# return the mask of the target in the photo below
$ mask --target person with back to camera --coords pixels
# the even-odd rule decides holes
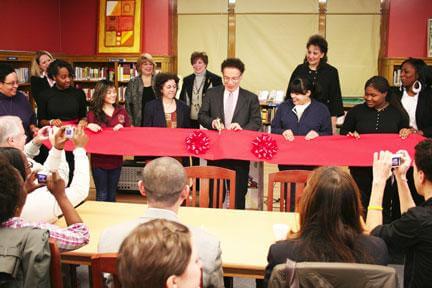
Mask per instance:
[[[121,245],[117,263],[117,269],[120,282],[123,288],[129,288],[146,287],[157,288],[199,288],[201,280],[201,262],[198,256],[196,244],[194,242],[194,238],[188,228],[180,223],[161,219],[156,219],[140,225],[131,232],[125,239]]]
[[[275,134],[281,134],[288,141],[293,141],[296,136],[303,136],[307,140],[311,140],[323,135],[332,135],[332,130],[330,114],[327,107],[319,101],[313,99],[311,94],[312,88],[310,81],[306,78],[296,78],[290,83],[291,99],[286,100],[279,105],[271,126],[271,132]],[[304,166],[282,165],[278,165],[280,171],[291,169],[312,170],[315,166]]]
[[[306,78],[311,82],[313,87],[312,94],[313,98],[325,104],[330,112],[331,116],[333,134],[336,134],[336,118],[345,114],[344,113],[338,71],[336,68],[327,63],[327,58],[328,44],[325,38],[320,35],[312,35],[309,39],[306,45],[307,51],[304,62],[296,67],[291,76],[288,85],[297,77]],[[291,92],[289,85],[286,94],[286,100],[290,97]]]
[[[365,103],[357,105],[350,110],[348,112],[340,132],[341,135],[350,135],[356,138],[364,134],[398,133],[401,129],[409,127],[407,114],[401,106],[399,101],[395,97],[391,90],[387,80],[381,76],[374,76],[367,80],[364,87],[365,91],[364,99]],[[372,185],[372,171],[371,167],[354,167],[350,166],[350,172],[360,189],[362,198],[363,207],[367,207],[369,202]],[[392,219],[400,218],[399,205],[399,201],[395,186],[389,180],[386,190],[384,204],[385,223],[389,223]]]
[[[389,260],[387,248],[383,240],[377,237],[364,235],[362,208],[358,187],[348,172],[338,167],[320,167],[313,172],[308,181],[301,199],[299,212],[300,218],[300,227],[298,232],[290,232],[286,239],[270,246],[268,254],[268,264],[265,270],[265,288],[275,265],[287,262],[287,258],[297,262],[339,262],[387,265]]]
[[[144,126],[143,123],[146,104],[156,98],[153,85],[155,70],[155,63],[152,56],[148,53],[144,53],[138,57],[136,65],[137,69],[139,75],[131,79],[128,84],[125,93],[125,107],[132,121],[132,125],[137,127]]]
[[[411,158],[407,151],[402,150],[396,152],[401,158],[401,165],[396,168],[392,167],[393,152],[383,151],[374,153],[373,174],[373,186],[368,209],[366,225],[372,235],[382,238],[386,243],[391,255],[404,253],[404,271],[403,284],[404,288],[419,287],[430,287],[432,282],[432,166],[432,139],[425,139],[415,146],[414,160],[412,164],[414,171],[414,181],[417,193],[424,199],[423,203],[416,206],[406,179],[408,169],[411,167]],[[398,187],[401,217],[388,224],[383,224],[383,196],[387,179],[393,174]]]
[[[5,200],[0,202],[2,212],[0,216],[1,227],[16,228],[31,227],[48,230],[51,238],[55,240],[57,245],[61,251],[65,251],[77,249],[85,245],[89,242],[89,230],[73,207],[65,192],[65,182],[59,177],[57,172],[53,171],[47,177],[46,186],[58,204],[68,226],[64,228],[52,224],[41,222],[28,222],[20,216],[25,206],[26,198],[36,189],[40,188],[43,184],[35,184],[36,177],[36,173],[31,171],[25,156],[20,150],[8,147],[6,148],[0,148],[0,155],[7,158],[12,166],[16,168],[19,173],[16,173],[16,179],[4,179],[0,177],[4,182],[0,187],[12,187],[12,185],[5,185],[7,181],[16,183],[13,190],[9,190],[0,189],[0,198]],[[74,136],[73,141],[77,147],[84,147],[88,140],[82,129],[78,129]]]
[[[96,133],[104,129],[111,129],[117,131],[124,127],[131,126],[131,121],[127,113],[125,108],[117,104],[117,93],[114,83],[107,80],[101,80],[96,84],[94,94],[90,105],[90,109],[87,115],[87,128]],[[121,172],[123,161],[123,156],[119,155],[104,155],[94,153],[91,157],[91,164],[96,190],[96,201],[104,201],[115,202],[117,187]]]
[[[190,60],[194,73],[187,76],[183,79],[183,85],[180,94],[180,99],[190,107],[191,115],[190,113],[191,124],[191,128],[199,128],[198,115],[200,109],[204,98],[208,89],[221,85],[222,85],[222,81],[221,77],[207,70],[208,62],[208,55],[204,52],[198,52],[196,51],[191,54]]]

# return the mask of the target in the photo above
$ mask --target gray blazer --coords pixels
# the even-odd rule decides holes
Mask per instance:
[[[141,76],[138,76],[131,79],[128,83],[125,93],[125,107],[132,121],[132,125],[137,127],[142,126],[142,101],[144,86]]]
[[[241,129],[258,131],[261,127],[261,116],[260,107],[257,95],[250,92],[244,89],[240,88],[239,93],[238,100],[233,114],[232,123],[237,123],[243,128]],[[223,96],[225,87],[221,85],[208,90],[206,95],[203,99],[203,103],[199,112],[198,119],[199,123],[205,128],[214,130],[212,127],[212,121],[219,117],[224,123],[224,111]]]
[[[194,236],[198,250],[198,253],[203,264],[203,287],[214,288],[224,287],[223,276],[220,242],[216,237],[202,229],[198,228],[190,227],[189,228]],[[109,227],[103,231],[99,239],[98,250],[99,253],[112,253],[118,251],[124,238],[135,228],[139,225],[153,219],[164,219],[172,221],[180,222],[179,218],[173,211],[162,209],[148,208],[142,217],[128,222]]]

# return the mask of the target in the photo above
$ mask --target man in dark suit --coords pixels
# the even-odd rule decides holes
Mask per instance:
[[[208,60],[208,55],[204,52],[196,52],[192,52],[191,59],[190,59],[194,72],[183,79],[183,83],[179,98],[191,108],[191,128],[199,128],[198,115],[201,106],[202,100],[205,96],[208,89],[221,85],[222,85],[222,81],[221,77],[207,70]]]
[[[228,58],[222,63],[221,67],[224,85],[209,89],[200,109],[198,119],[199,123],[205,128],[215,130],[219,129],[240,130],[253,130],[258,131],[261,127],[261,117],[258,96],[244,89],[240,88],[240,84],[244,70],[244,64],[240,59],[234,58]],[[210,161],[207,164],[231,169],[236,171],[236,209],[245,209],[245,197],[247,192],[249,169],[250,162],[243,160],[233,160],[228,159],[224,160]]]

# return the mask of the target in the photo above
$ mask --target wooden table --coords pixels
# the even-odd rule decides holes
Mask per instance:
[[[243,210],[216,209],[181,207],[179,211],[179,217],[182,223],[193,226],[203,228],[218,237],[221,242],[224,275],[229,276],[255,278],[259,279],[263,278],[265,267],[267,263],[266,259],[269,246],[275,241],[273,234],[273,224],[282,223],[292,226],[298,224],[298,215],[294,213],[289,213]],[[97,253],[97,246],[101,232],[109,226],[131,220],[143,215],[148,206],[144,204],[116,203],[87,201],[76,209],[85,223],[89,226],[91,235],[89,244],[75,251],[62,253],[62,262],[71,264],[90,265],[91,256]],[[61,226],[66,226],[63,218],[56,223]]]

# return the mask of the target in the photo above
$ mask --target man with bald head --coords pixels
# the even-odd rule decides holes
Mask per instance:
[[[124,238],[136,227],[141,224],[154,219],[165,219],[173,221],[180,222],[177,214],[180,206],[189,195],[189,187],[187,184],[187,175],[182,165],[176,159],[169,157],[163,157],[153,160],[144,167],[142,180],[138,182],[139,190],[142,195],[147,197],[148,207],[144,212],[143,216],[137,219],[110,227],[103,231],[99,240],[98,251],[102,253],[117,252]],[[224,287],[220,244],[218,239],[202,229],[189,227],[191,230],[197,245],[200,258],[203,264],[203,287]]]

